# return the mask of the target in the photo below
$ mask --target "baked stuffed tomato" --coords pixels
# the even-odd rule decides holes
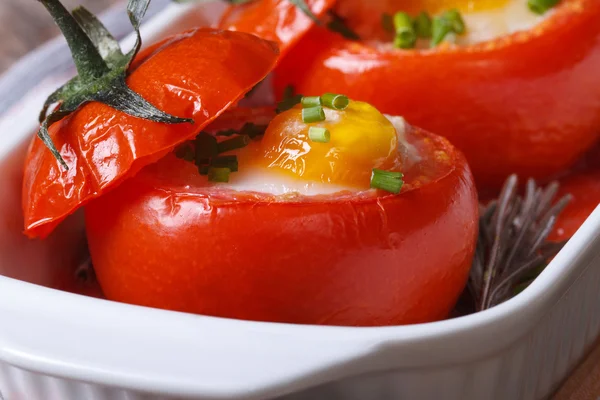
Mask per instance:
[[[334,94],[301,98],[277,110],[235,108],[235,104],[272,70],[279,54],[274,43],[243,33],[201,28],[173,36],[135,56],[140,43],[126,56],[98,21],[85,11],[67,12],[58,0],[41,0],[59,23],[75,54],[79,75],[48,98],[41,117],[41,127],[26,156],[23,187],[24,232],[32,237],[46,237],[61,221],[84,205],[88,246],[98,279],[108,299],[172,310],[262,321],[365,326],[422,322],[445,318],[465,285],[474,252],[478,222],[478,208],[472,176],[463,156],[445,139],[407,125],[401,117],[386,117],[371,105]],[[130,0],[128,9],[136,31],[148,0]]]
[[[298,105],[273,117],[261,139],[249,140],[251,122],[264,123],[266,116],[238,109],[219,122],[219,132],[205,133],[88,205],[85,210],[89,247],[99,283],[109,299],[135,304],[208,315],[253,320],[311,324],[363,326],[409,324],[446,318],[464,287],[471,264],[476,239],[478,206],[472,176],[462,155],[445,139],[405,124],[402,118],[385,117],[369,104],[351,101],[344,110]],[[315,108],[323,114],[310,117]]]
[[[385,113],[405,116],[408,121],[449,138],[466,156],[480,187],[496,188],[511,173],[544,180],[569,167],[600,137],[600,39],[600,2],[595,0],[529,1],[505,0],[474,1],[381,1],[338,0],[329,14],[345,23],[345,37],[322,26],[315,26],[303,37],[304,30],[295,31],[303,38],[294,47],[288,38],[281,50],[286,55],[275,73],[275,90],[279,96],[289,84],[299,93],[311,93],[329,90],[344,93],[355,99],[369,102]],[[247,31],[270,37],[274,26],[290,35],[294,27],[281,18],[278,25],[263,24],[254,16],[254,25],[249,29],[245,11],[257,6],[251,3],[224,15],[222,27]],[[286,1],[257,0],[266,15],[283,15],[282,9],[294,6]],[[556,7],[546,10],[549,3],[559,3]],[[360,40],[348,40],[348,36],[358,36]]]

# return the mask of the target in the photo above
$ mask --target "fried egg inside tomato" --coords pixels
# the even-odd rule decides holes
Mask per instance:
[[[340,1],[336,7],[336,11],[361,38],[367,39],[374,39],[382,43],[389,44],[389,34],[382,29],[381,18],[383,13],[392,15],[397,12],[402,11],[414,16],[424,11],[434,16],[451,9],[459,10],[465,22],[466,32],[461,35],[448,35],[447,40],[463,46],[490,40],[517,32],[530,30],[546,18],[552,14],[552,9],[540,16],[530,10],[526,0],[377,0],[367,2],[360,0]],[[417,48],[429,48],[429,41],[419,40]]]
[[[278,195],[295,193],[305,195],[331,194],[336,192],[369,190],[373,169],[401,172],[404,162],[411,162],[416,156],[405,138],[405,123],[403,118],[385,116],[372,106],[363,102],[351,101],[343,111],[324,107],[325,121],[309,123],[303,122],[301,104],[277,115],[270,123],[261,139],[254,141],[244,148],[227,153],[238,157],[238,171],[231,174],[228,183],[206,183],[226,187],[234,190],[267,193]],[[326,128],[330,134],[330,140],[324,143],[311,140],[308,133],[311,127]]]
[[[460,45],[468,45],[490,40],[517,32],[530,30],[550,15],[552,11],[547,12],[542,15],[536,14],[530,10],[525,0],[485,0],[479,1],[475,0],[447,1],[447,8],[458,8],[462,13],[465,22],[466,30],[466,34],[456,36],[455,42]],[[454,5],[451,3],[459,3]]]

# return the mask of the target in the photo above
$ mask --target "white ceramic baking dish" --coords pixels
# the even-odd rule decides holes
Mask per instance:
[[[35,127],[35,115],[46,94],[64,78],[68,68],[51,60],[64,56],[65,49],[57,41],[53,52],[46,48],[8,74],[0,84],[0,100],[12,105],[0,122],[0,274],[0,332],[0,398],[7,400],[122,400],[191,398],[196,399],[367,399],[528,400],[549,397],[600,333],[600,212],[599,207],[539,278],[519,296],[490,310],[465,317],[428,324],[379,328],[342,328],[246,322],[184,314],[121,304],[52,289],[50,268],[60,265],[70,272],[81,256],[73,251],[82,240],[82,220],[75,215],[47,241],[28,241],[21,233],[20,193],[22,161],[26,143]],[[170,32],[210,20],[221,10],[219,5],[195,6],[171,5],[144,26],[146,41],[153,41]],[[15,86],[15,75],[27,76],[22,69],[52,65],[52,75],[40,75],[35,88],[15,104],[12,98],[23,86]]]

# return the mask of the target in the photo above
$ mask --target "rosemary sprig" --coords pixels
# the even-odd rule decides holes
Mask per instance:
[[[524,197],[517,194],[518,178],[514,175],[508,178],[498,199],[482,209],[479,227],[479,236],[475,255],[469,279],[468,288],[475,303],[475,310],[480,311],[490,308],[507,300],[513,296],[516,289],[522,289],[523,282],[530,282],[533,275],[539,273],[550,259],[560,251],[564,243],[553,243],[546,240],[553,228],[558,216],[572,198],[568,194],[555,202],[559,184],[554,182],[542,189],[531,179],[527,182]]]
[[[174,124],[188,122],[193,124],[193,120],[170,115],[158,109],[128,87],[126,83],[127,71],[132,60],[138,53],[142,43],[139,28],[151,0],[129,0],[127,8],[128,15],[137,36],[134,48],[128,54],[123,54],[117,41],[95,16],[83,7],[76,8],[71,15],[59,0],[37,0],[44,5],[59,27],[66,39],[71,51],[78,75],[48,97],[42,109],[39,117],[41,125],[38,133],[39,137],[66,170],[68,167],[52,140],[48,131],[49,126],[70,114],[86,103],[94,101],[101,102],[134,117],[146,119],[157,122]],[[48,109],[57,102],[57,107],[47,116]]]

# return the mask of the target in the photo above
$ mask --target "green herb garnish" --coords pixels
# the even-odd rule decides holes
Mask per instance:
[[[324,143],[328,143],[330,140],[330,132],[326,128],[318,127],[310,127],[308,133],[309,139],[314,142]]]
[[[254,139],[258,138],[264,134],[268,126],[264,125],[258,125],[249,122],[244,124],[239,133],[241,135],[245,135],[249,137],[251,138],[249,139]]]
[[[418,37],[424,39],[428,39],[432,37],[432,20],[430,16],[427,12],[423,11],[413,20],[415,31]]]
[[[447,36],[447,35],[452,33],[459,34],[463,34],[466,30],[463,18],[462,17],[458,10],[453,9],[446,12],[439,16],[434,17],[432,24],[432,36],[431,47],[435,47],[441,43]]]
[[[393,33],[394,31],[394,25],[393,16],[387,13],[383,13],[381,16],[381,24],[383,29],[387,32]]]
[[[316,106],[315,107],[305,108],[302,109],[302,119],[304,123],[312,123],[317,122],[324,121],[326,117],[322,106]]]
[[[208,176],[208,180],[211,182],[219,182],[224,183],[229,182],[229,179],[231,171],[229,168],[214,167],[210,167],[207,174]]]
[[[217,149],[219,154],[227,152],[245,147],[249,144],[251,140],[248,135],[239,135],[229,139],[225,140],[217,144]]]
[[[233,155],[227,155],[225,156],[219,156],[212,159],[209,163],[210,167],[228,168],[232,172],[237,172],[239,166],[237,156]]]
[[[238,161],[236,155],[218,155],[244,147],[249,144],[251,140],[263,135],[267,127],[262,125],[256,125],[252,123],[246,123],[239,131],[234,129],[229,129],[217,132],[216,136],[230,137],[230,138],[219,142],[216,137],[206,132],[202,132],[192,141],[179,146],[174,152],[177,157],[186,161],[194,163],[198,168],[200,175],[208,175],[210,167],[223,168],[227,168],[232,172],[238,172]]]
[[[437,16],[433,18],[432,25],[432,34],[431,47],[435,47],[441,43],[452,30],[450,23],[442,16]]]
[[[407,13],[399,12],[394,15],[393,19],[395,35],[394,42],[394,48],[409,49],[414,48],[417,38],[417,34],[416,34],[412,19]]]
[[[537,14],[541,15],[545,13],[549,10],[557,5],[560,1],[561,0],[528,0],[528,6],[531,11]]]
[[[306,96],[301,98],[301,103],[304,109],[305,108],[320,106],[322,105],[321,97],[317,96]]]
[[[175,152],[175,155],[179,158],[184,160],[190,162],[194,161],[195,157],[195,153],[191,146],[190,146],[186,143],[178,148]]]
[[[201,132],[194,140],[195,154],[195,159],[208,159],[217,156],[219,152],[217,139],[213,136],[205,132]]]
[[[460,35],[466,32],[465,24],[461,14],[457,9],[452,9],[445,12],[443,16],[450,24],[452,32]]]
[[[276,109],[276,113],[281,113],[288,110],[292,108],[301,102],[303,97],[301,94],[296,94],[293,85],[288,85],[284,90],[282,99],[277,105]]]
[[[321,96],[321,99],[323,106],[329,108],[337,110],[343,110],[347,108],[350,102],[349,98],[343,95],[331,93],[326,93]]]
[[[376,189],[387,191],[391,193],[398,194],[400,191],[404,183],[402,179],[404,175],[400,172],[387,171],[378,169],[373,169],[372,172],[370,187]]]

